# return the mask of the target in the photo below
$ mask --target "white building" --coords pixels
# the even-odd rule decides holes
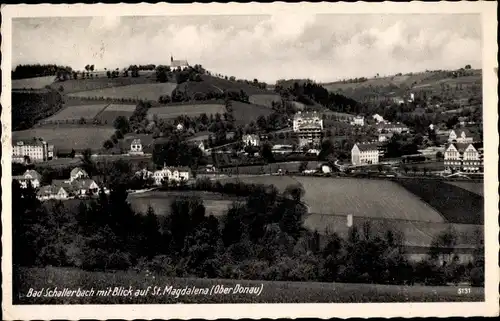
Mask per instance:
[[[29,183],[31,183],[32,188],[38,188],[40,185],[41,179],[41,175],[37,172],[34,170],[27,170],[23,175],[15,176],[12,177],[13,179],[18,181],[20,185],[21,188],[27,188]]]
[[[356,166],[359,165],[374,164],[378,164],[379,160],[379,149],[377,144],[371,143],[356,143],[353,147],[351,151],[351,163]]]
[[[451,130],[449,134],[448,141],[450,143],[472,143],[474,142],[474,138],[470,132],[470,131],[464,128],[463,129]]]
[[[302,147],[311,144],[314,146],[319,145],[321,142],[323,127],[323,120],[320,113],[314,112],[299,112],[294,115],[293,122],[293,131],[297,134],[299,141],[299,147]]]
[[[70,194],[64,187],[60,186],[48,185],[49,186],[44,186],[40,188],[40,189],[37,193],[37,198],[42,201],[47,200],[53,199],[60,200],[65,200],[69,198]]]
[[[380,115],[378,114],[376,114],[372,116],[374,120],[378,123],[383,122],[385,122],[384,118]]]
[[[182,131],[184,128],[184,126],[180,123],[179,122],[176,126],[176,130],[178,131]]]
[[[260,139],[258,135],[252,134],[246,134],[248,135],[243,135],[242,140],[245,146],[259,146],[260,144]]]
[[[475,144],[471,143],[451,143],[446,149],[444,155],[444,166],[447,171],[456,170],[466,172],[482,172],[484,167],[483,156],[483,148],[482,144],[478,143]]]
[[[80,179],[89,178],[89,176],[86,171],[78,167],[75,167],[70,173],[70,177],[69,181],[70,183],[76,180]]]
[[[400,134],[404,132],[408,132],[409,128],[405,125],[401,123],[397,122],[398,123],[379,123],[377,126],[377,131],[380,133],[396,133]]]
[[[12,162],[17,163],[25,163],[25,161],[34,162],[40,162],[49,160],[53,159],[54,155],[54,146],[50,145],[46,142],[42,140],[38,139],[30,139],[32,140],[19,141],[13,142],[12,147],[13,147]]]
[[[142,143],[140,139],[133,139],[130,145],[130,147],[129,154],[133,154],[137,155],[144,154],[143,149],[143,147]]]
[[[189,67],[187,60],[174,60],[173,56],[171,56],[171,62],[170,66],[171,70],[175,70],[179,68],[182,70],[185,68]]]
[[[391,139],[393,135],[393,133],[379,133],[378,136],[378,141],[380,142],[384,142]]]
[[[358,126],[364,126],[364,117],[362,116],[357,116],[351,121],[351,125]]]
[[[155,184],[159,186],[163,184],[164,180],[169,182],[174,181],[178,182],[183,181],[187,182],[190,178],[191,170],[186,167],[168,167],[164,166],[164,169],[158,170],[153,173],[153,177],[155,181]]]

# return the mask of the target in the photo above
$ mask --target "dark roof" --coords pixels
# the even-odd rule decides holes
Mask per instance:
[[[378,150],[378,145],[374,143],[358,143],[355,145],[357,145],[360,151],[367,151]]]
[[[453,143],[449,145],[448,145],[446,149],[447,149],[451,146],[450,145],[454,145],[456,149],[460,152],[464,152],[471,144],[476,150],[482,149],[483,147],[483,143],[481,142],[477,142],[479,143]]]

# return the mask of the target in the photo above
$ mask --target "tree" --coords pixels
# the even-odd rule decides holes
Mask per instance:
[[[128,119],[124,116],[118,116],[113,123],[114,128],[124,134],[128,133],[130,130],[130,124]]]
[[[113,148],[114,144],[109,138],[108,140],[107,140],[103,143],[103,147],[108,150],[112,148]]]
[[[269,163],[270,163],[274,161],[274,156],[273,154],[271,145],[269,143],[265,143],[262,145],[261,152],[261,156]]]
[[[299,202],[300,202],[305,193],[305,191],[303,187],[301,185],[297,184],[298,185],[288,185],[285,190],[284,193],[286,195],[290,196],[294,201]]]
[[[307,161],[302,161],[300,164],[298,169],[300,173],[304,172],[307,169],[308,163]]]
[[[471,65],[469,64],[468,63],[465,67],[466,70],[470,70],[471,69]]]
[[[70,154],[70,158],[74,158],[76,153],[74,149],[72,149]]]

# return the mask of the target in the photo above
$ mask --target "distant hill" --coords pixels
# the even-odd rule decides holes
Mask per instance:
[[[423,92],[429,95],[433,95],[448,90],[463,91],[464,96],[471,91],[479,89],[481,85],[481,78],[482,74],[481,70],[475,69],[461,69],[456,70],[444,71],[429,71],[418,73],[401,74],[384,77],[376,77],[368,79],[363,78],[352,80],[335,82],[322,84],[322,86],[331,92],[340,93],[348,97],[361,101],[377,99],[382,99],[406,95],[411,92],[417,94]],[[459,93],[455,93],[455,96],[463,96]]]
[[[221,78],[208,75],[204,74],[206,75],[201,75],[201,81],[188,81],[178,85],[176,89],[179,91],[184,92],[190,97],[193,97],[196,93],[207,94],[212,92],[217,93],[221,93],[225,91],[238,91],[243,90],[247,95],[264,94],[272,93],[271,91],[264,89],[259,88],[250,82],[240,81],[234,81],[228,80]]]

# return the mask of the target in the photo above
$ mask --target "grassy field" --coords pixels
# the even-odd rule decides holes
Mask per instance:
[[[42,77],[39,77],[22,79],[12,80],[12,89],[41,89],[45,87],[54,83],[55,77],[56,76],[46,76]]]
[[[281,193],[285,190],[287,186],[292,185],[296,185],[298,184],[296,180],[290,176],[282,176],[278,177],[274,176],[246,176],[244,177],[231,177],[223,179],[219,179],[222,183],[231,182],[236,182],[240,181],[247,184],[255,184],[270,185],[274,185]]]
[[[204,200],[203,201],[206,209],[206,214],[208,215],[212,214],[216,216],[224,215],[228,209],[237,198],[232,197],[215,193],[196,191],[189,192],[183,191],[153,191],[149,192],[129,195],[128,199],[133,209],[138,212],[145,213],[150,205],[152,207],[157,215],[168,215],[170,211],[170,204],[176,197],[190,195],[197,196]]]
[[[132,104],[109,104],[102,112],[97,115],[97,119],[99,119],[102,123],[113,124],[114,120],[119,116],[125,116],[127,119],[132,115],[136,108],[136,105]]]
[[[251,95],[249,98],[250,103],[257,105],[264,106],[270,108],[272,107],[272,103],[275,102],[279,102],[281,101],[281,97],[279,95],[275,94],[257,94],[255,95]]]
[[[72,106],[64,108],[57,113],[39,122],[48,124],[53,123],[59,123],[68,122],[70,123],[79,121],[82,118],[89,122],[93,120],[98,114],[106,108],[107,104],[94,104],[90,105],[86,105]]]
[[[456,186],[476,194],[484,197],[484,183],[470,182],[452,181],[448,181],[445,183],[450,184]]]
[[[343,215],[352,214],[353,216],[392,219],[410,220],[426,222],[444,222],[443,217],[433,208],[393,182],[381,180],[349,179],[339,179],[319,177],[296,176],[292,177],[286,176],[263,176],[259,177],[240,177],[241,181],[250,183],[271,184],[282,190],[291,184],[301,184],[306,192],[302,200],[308,205],[310,213],[315,213],[331,215]]]
[[[35,137],[41,137],[49,143],[54,145],[56,150],[68,150],[75,149],[75,151],[81,151],[87,148],[94,150],[101,150],[104,141],[110,138],[110,136],[114,133],[114,129],[100,126],[82,125],[45,125],[47,126],[20,131],[16,131],[12,133],[13,139],[29,139]]]
[[[353,219],[353,225],[361,229],[365,223],[369,223],[371,227],[371,232],[382,237],[387,230],[397,231],[402,233],[404,237],[404,245],[408,247],[413,247],[426,248],[430,247],[433,240],[436,236],[450,228],[454,230],[457,237],[457,248],[472,248],[478,245],[483,239],[483,227],[479,225],[442,223],[387,219],[377,219],[365,217],[359,217],[355,216]],[[321,234],[330,234],[335,233],[344,238],[348,237],[349,228],[347,225],[347,217],[339,215],[318,214],[314,213],[307,216],[304,222],[304,226],[311,230],[316,230]]]
[[[351,214],[355,216],[394,219],[414,220],[428,222],[444,222],[443,217],[435,210],[409,192],[394,183],[389,181],[379,180],[347,179],[338,179],[315,177],[298,177],[294,177],[305,189],[304,201],[309,205],[310,212],[315,213],[344,215]]]
[[[397,182],[409,191],[413,193],[439,211],[447,221],[451,223],[468,224],[476,224],[480,225],[484,224],[484,197],[464,189],[445,182],[434,180],[402,179]]]
[[[50,86],[58,91],[61,86],[63,87],[63,92],[67,94],[72,93],[96,90],[100,89],[132,85],[137,84],[147,84],[156,83],[155,76],[153,75],[145,75],[145,74],[138,77],[128,77],[108,78],[105,76],[99,76],[98,78],[86,79],[68,80],[61,82],[55,82]]]
[[[256,121],[259,116],[269,116],[273,111],[269,108],[257,105],[244,103],[237,101],[232,101],[233,115],[237,124],[247,124],[251,121]]]
[[[457,287],[451,286],[408,286],[336,283],[259,281],[216,279],[186,278],[174,278],[162,275],[150,276],[130,271],[106,272],[86,272],[76,269],[54,268],[22,268],[14,272],[15,278],[13,300],[13,304],[149,304],[198,303],[347,303],[364,302],[368,303],[387,302],[471,302],[484,300],[484,288],[471,288],[471,294],[466,296],[458,294]],[[163,290],[167,285],[176,289],[194,286],[198,288],[211,288],[216,285],[222,285],[226,287],[233,287],[239,284],[243,286],[262,287],[261,295],[238,294],[228,295],[189,295],[177,297],[173,295],[151,295],[152,287],[157,286]],[[30,287],[37,290],[53,288],[88,289],[93,288],[95,292],[94,296],[80,297],[47,297],[43,295],[39,298],[25,297]],[[138,290],[145,290],[151,285],[148,295],[138,296],[96,296],[97,291],[121,286],[127,288],[132,287],[133,291]]]
[[[212,104],[200,103],[194,103],[192,104],[187,104],[167,106],[158,107],[150,108],[148,111],[148,118],[152,119],[153,115],[157,115],[158,118],[163,119],[168,119],[175,118],[182,115],[193,117],[199,116],[199,115],[204,113],[208,115],[218,113],[222,115],[226,110],[225,105],[216,103]]]
[[[177,85],[173,83],[147,83],[145,84],[136,84],[126,85],[108,88],[103,88],[85,91],[75,92],[68,95],[72,97],[100,97],[116,99],[133,99],[157,101],[161,95],[170,95]]]

